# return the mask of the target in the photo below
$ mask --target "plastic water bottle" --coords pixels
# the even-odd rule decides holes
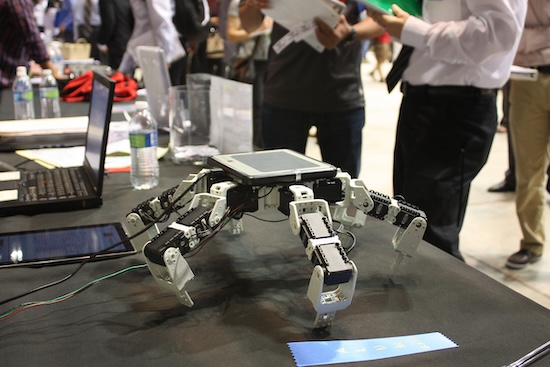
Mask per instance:
[[[50,43],[49,41],[47,48],[50,58],[51,61],[55,67],[59,72],[62,72],[64,68],[64,62],[61,51],[61,43],[58,41],[51,41]]]
[[[61,116],[59,101],[59,91],[56,80],[54,78],[50,69],[44,69],[43,72],[43,77],[39,87],[40,100],[41,104],[41,118],[53,118]]]
[[[33,89],[29,78],[27,74],[27,70],[25,66],[17,66],[16,79],[12,87],[14,106],[15,118],[16,120],[27,119],[35,119]]]
[[[159,177],[159,167],[157,157],[158,136],[157,129],[157,123],[149,111],[147,102],[138,100],[135,104],[137,110],[129,122],[129,134],[131,150],[131,174],[130,172],[131,183],[135,189],[142,190],[150,189],[158,185]]]

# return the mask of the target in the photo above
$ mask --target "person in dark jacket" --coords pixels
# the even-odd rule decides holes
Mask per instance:
[[[100,12],[102,21],[98,37],[98,42],[107,46],[108,50],[108,63],[111,68],[115,70],[119,67],[122,57],[126,49],[126,46],[134,27],[134,20],[129,0],[100,0],[99,3]]]

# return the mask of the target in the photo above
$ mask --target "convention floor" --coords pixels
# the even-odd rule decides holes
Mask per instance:
[[[488,163],[473,182],[464,226],[461,235],[461,250],[468,264],[521,294],[550,309],[550,254],[546,254],[540,261],[521,270],[511,271],[504,266],[507,257],[518,249],[521,233],[516,217],[513,193],[488,193],[487,188],[503,179],[508,162],[506,133],[496,133]],[[367,123],[363,131],[364,140],[362,168],[360,176],[369,189],[392,195],[391,175],[394,136],[401,94],[397,89],[388,94],[384,83],[376,82],[369,74],[374,64],[371,62],[363,64],[363,78],[367,105],[366,112]],[[310,138],[307,155],[320,156],[314,138]],[[547,233],[550,238],[550,205],[546,205],[547,217],[546,223]]]

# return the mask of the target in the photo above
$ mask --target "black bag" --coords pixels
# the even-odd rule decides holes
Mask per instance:
[[[210,29],[210,22],[203,23],[207,16],[202,0],[175,0],[175,10],[173,20],[176,29],[187,42],[199,43],[207,39]]]

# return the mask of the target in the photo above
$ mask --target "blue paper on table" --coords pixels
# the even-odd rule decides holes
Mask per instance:
[[[388,358],[415,354],[445,349],[459,347],[442,334],[437,332],[423,334],[383,338],[352,340],[318,341],[304,342],[295,342],[287,343],[298,367],[320,365],[378,360]]]
[[[419,18],[422,14],[422,6],[418,0],[357,0],[359,1],[369,8],[380,13],[393,14],[391,8],[393,4],[395,4],[408,13]]]

